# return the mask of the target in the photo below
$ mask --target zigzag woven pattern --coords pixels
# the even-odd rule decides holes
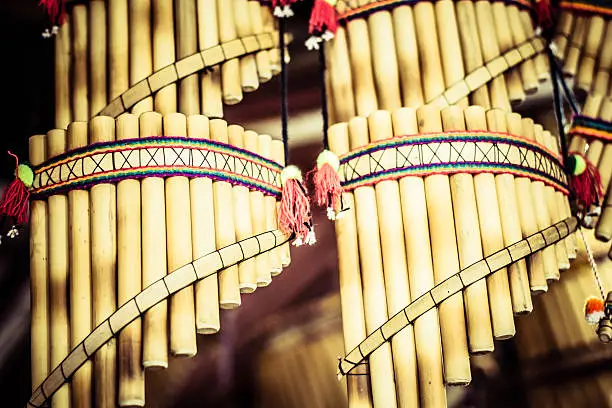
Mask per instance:
[[[34,169],[34,181],[31,195],[36,199],[77,189],[86,189],[98,183],[113,183],[128,179],[140,179],[148,177],[161,177],[184,176],[191,178],[204,177],[219,181],[226,181],[234,185],[241,185],[274,196],[280,196],[281,188],[280,173],[282,168],[279,164],[248,151],[220,142],[182,137],[150,137],[92,144],[52,158]]]
[[[430,133],[398,137],[375,142],[350,152],[340,158],[341,165],[339,171],[342,184],[346,190],[374,184],[386,179],[396,179],[407,176],[424,177],[435,174],[476,173],[507,173],[543,182],[568,195],[567,180],[559,156],[537,142],[515,135],[486,131]]]
[[[605,0],[581,0],[579,1],[573,0],[569,1],[561,1],[559,5],[561,9],[568,10],[590,14],[594,14],[606,16],[612,16],[612,2]]]
[[[612,141],[612,123],[599,119],[581,115],[575,115],[572,119],[572,123],[568,134],[571,136],[582,136],[591,139],[598,139],[608,141]]]

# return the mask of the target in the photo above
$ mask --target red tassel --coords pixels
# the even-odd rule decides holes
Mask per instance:
[[[603,188],[600,175],[598,169],[581,154],[575,152],[572,158],[576,163],[570,177],[570,188],[575,195],[578,202],[586,211],[594,204],[598,204],[603,196]]]
[[[64,1],[62,0],[40,0],[39,5],[43,7],[47,13],[50,19],[53,24],[60,25],[64,23],[66,15]]]
[[[339,162],[338,158],[330,151],[324,150],[317,159],[317,168],[314,172],[313,180],[315,191],[315,200],[318,206],[327,206],[327,215],[330,220],[336,220],[341,210],[341,198],[343,190],[338,172]]]
[[[335,34],[338,27],[338,23],[335,8],[336,0],[315,0],[309,22],[309,33],[313,36],[320,37],[326,40],[332,38]]]
[[[539,26],[543,29],[547,29],[551,27],[552,23],[552,12],[551,7],[550,0],[540,0],[536,2],[536,14]]]
[[[585,320],[590,324],[596,324],[605,316],[604,309],[604,303],[601,298],[593,297],[589,297],[586,302],[584,311],[585,315]]]
[[[26,224],[28,221],[28,214],[29,198],[30,194],[28,188],[22,179],[22,176],[31,185],[32,176],[31,171],[27,166],[19,165],[17,156],[10,152],[8,153],[16,159],[15,180],[5,188],[0,203],[0,215],[8,216],[15,219],[18,224]],[[23,171],[19,172],[22,167]]]
[[[316,242],[312,225],[310,205],[305,189],[301,183],[302,179],[300,170],[295,166],[292,165],[285,168],[281,174],[281,178],[283,187],[279,215],[279,224],[281,231],[287,234],[294,233],[296,237],[295,244],[297,246],[306,243],[311,245]]]

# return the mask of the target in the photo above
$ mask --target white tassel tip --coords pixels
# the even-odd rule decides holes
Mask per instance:
[[[279,18],[288,18],[294,16],[294,13],[289,5],[286,5],[282,7],[278,6],[274,9],[274,16],[278,17]]]
[[[605,313],[602,311],[597,311],[586,315],[585,318],[587,322],[588,323],[593,325],[598,324],[600,320],[604,317],[605,317]]]
[[[327,216],[329,220],[334,221],[338,218],[336,213],[333,208],[329,207],[327,207]]]
[[[322,38],[315,36],[310,36],[305,43],[305,45],[309,51],[315,50],[319,50],[320,46],[319,44],[322,42]]]
[[[316,242],[316,235],[315,237],[314,229],[311,229],[307,235],[305,241],[306,244],[310,245],[314,245]]]

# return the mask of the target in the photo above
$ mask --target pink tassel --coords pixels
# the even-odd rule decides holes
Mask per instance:
[[[28,220],[29,198],[30,194],[27,188],[32,185],[33,177],[33,172],[27,165],[19,165],[17,156],[10,152],[8,153],[16,159],[15,180],[5,188],[0,203],[0,215],[11,217],[19,224],[26,224]]]
[[[302,184],[302,178],[300,170],[295,166],[292,165],[285,168],[281,174],[281,178],[283,187],[279,215],[279,224],[281,231],[287,234],[295,234],[296,239],[294,243],[297,247],[305,243],[311,245],[315,243],[316,241],[312,224],[310,205],[305,189]]]
[[[53,24],[61,25],[65,20],[65,14],[66,16],[64,1],[62,0],[40,0],[39,5],[43,7],[47,13],[50,19]]]
[[[338,26],[337,18],[335,8],[336,0],[315,0],[315,2],[311,14],[309,22],[309,33],[314,36],[324,37],[326,35],[333,37],[337,30]]]
[[[313,179],[315,191],[315,200],[318,206],[327,206],[327,215],[330,220],[336,220],[341,211],[341,199],[343,191],[339,174],[338,175],[339,162],[338,158],[328,150],[324,150],[317,158],[317,169],[315,170]]]
[[[574,153],[570,158],[569,162],[570,172],[571,173],[569,182],[570,188],[575,195],[578,202],[586,211],[593,205],[599,203],[603,196],[603,187],[601,183],[601,178],[598,169],[591,163],[580,153]]]
[[[550,28],[552,24],[552,11],[551,7],[550,0],[538,0],[536,3],[536,13],[538,24],[541,28],[545,30]]]

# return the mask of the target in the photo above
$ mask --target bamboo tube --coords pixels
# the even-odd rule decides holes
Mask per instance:
[[[196,12],[196,0],[178,0],[175,4],[177,23],[177,58],[181,59],[194,54],[198,51],[197,37]],[[180,113],[188,115],[200,114],[200,106],[199,79],[198,74],[193,74],[179,80],[178,105]]]
[[[574,16],[572,12],[561,10],[556,29],[556,34],[554,38],[553,37],[553,42],[556,46],[557,51],[556,53],[559,58],[564,59],[567,51],[567,45],[574,23]]]
[[[159,177],[148,177],[141,180],[142,212],[141,216],[142,230],[142,284],[145,288],[167,275],[165,205],[165,190],[164,179]],[[144,316],[142,362],[143,368],[168,368],[167,302],[164,300],[150,309]],[[156,112],[147,112],[140,115],[139,120],[140,137],[162,136],[162,115]]]
[[[462,54],[466,72],[470,73],[481,67],[484,63],[476,25],[477,24],[474,6],[472,0],[460,0],[455,3],[458,22],[459,34],[463,52]],[[490,100],[487,86],[483,86],[473,91],[470,96],[471,104],[486,107],[490,107]],[[424,43],[423,46],[428,46]]]
[[[329,72],[332,91],[334,98],[335,114],[337,122],[346,122],[356,115],[356,110],[355,97],[353,92],[351,63],[347,41],[347,33],[343,27],[339,27],[336,33],[333,41],[325,43],[327,60],[326,65]]]
[[[214,209],[212,179],[203,177],[190,179],[191,227],[193,250],[193,260],[197,259],[216,250]],[[195,305],[196,327],[197,333],[204,334],[212,334],[218,332],[220,328],[219,303],[219,293],[217,275],[212,275],[195,284]],[[190,138],[203,139],[210,139],[210,123],[207,117],[201,115],[187,116],[187,133]]]
[[[607,191],[610,181],[612,178],[612,154],[611,143],[605,143],[599,139],[592,139],[589,144],[589,149],[586,156],[587,160],[594,164],[596,164],[600,173],[603,192]],[[612,99],[608,98],[603,100],[599,115],[600,119],[608,122],[612,121]]]
[[[108,0],[108,45],[109,93],[109,99],[113,100],[121,95],[129,86],[129,44],[128,40],[129,36],[128,11],[128,0]]]
[[[264,28],[264,32],[267,33],[273,34],[275,29],[276,22],[275,18],[272,14],[271,8],[263,5],[260,7],[260,11]],[[280,59],[280,49],[273,48],[267,51],[270,61],[270,67],[272,75],[277,75],[281,72]]]
[[[539,181],[532,181],[532,187],[536,219],[538,230],[542,230],[552,225],[549,209],[553,204],[548,199],[545,193],[545,187],[543,182]],[[558,280],[559,276],[558,263],[554,246],[548,246],[542,250],[544,262],[544,275],[547,280]],[[534,125],[533,120],[529,118],[523,118],[523,136],[544,145],[543,138],[543,129],[541,125],[537,124]]]
[[[416,299],[434,286],[434,274],[432,262],[424,180],[419,177],[404,177],[399,182],[401,206],[405,237],[409,285],[411,298]],[[446,395],[444,385],[442,356],[438,310],[434,308],[423,315],[414,322],[414,329],[419,386],[420,406],[424,408],[446,406]],[[416,110],[407,108],[402,108],[392,113],[394,136],[400,136],[418,133]],[[343,313],[343,321],[347,314]]]
[[[364,293],[363,292],[366,329],[369,335],[388,319],[388,312],[383,271],[383,266],[376,201],[376,193],[373,187],[367,186],[354,189],[356,222]],[[396,392],[396,384],[394,376],[391,348],[390,343],[386,343],[370,355],[369,359],[371,386],[374,406],[397,407]],[[367,119],[363,117],[354,117],[348,124],[351,151],[368,144],[368,126]]]
[[[130,86],[134,85],[144,79],[151,75],[153,66],[152,60],[151,19],[151,0],[129,0],[129,52]],[[132,108],[132,112],[135,114],[153,110],[153,99],[149,97],[139,102]]]
[[[85,190],[73,190],[68,193],[69,270],[70,288],[70,349],[74,348],[91,333],[92,311],[90,255],[90,219],[89,192]],[[78,407],[91,405],[92,380],[91,364],[88,360],[74,375],[71,382],[72,405]],[[85,146],[88,142],[87,122],[73,122],[68,126],[67,135],[67,149],[70,150]]]
[[[199,44],[200,50],[204,50],[219,44],[219,39],[217,5],[217,0],[197,0],[197,21]],[[221,87],[221,75],[219,67],[214,67],[212,72],[205,72],[200,75],[201,99],[201,108],[202,112],[205,116],[218,118],[223,117],[223,101]]]
[[[49,301],[50,295],[48,285],[48,257],[47,228],[48,224],[47,205],[46,200],[31,200],[30,205],[30,268],[31,314],[31,380],[32,390],[36,389],[44,380],[49,372],[50,367],[49,342]],[[32,166],[38,166],[46,160],[46,135],[36,135],[29,138],[29,160]]]
[[[93,117],[107,105],[107,74],[106,69],[107,55],[106,48],[107,44],[106,7],[106,3],[102,0],[92,0],[88,3],[89,23],[89,41],[88,45],[89,55],[89,67],[90,71],[89,90],[90,97],[89,112],[88,118]]]
[[[582,114],[589,117],[598,117],[601,106],[603,102],[603,95],[593,94],[589,94],[586,99],[582,110]],[[568,148],[569,152],[574,152],[585,153],[587,148],[586,141],[583,137],[574,136],[570,141]]]
[[[215,231],[216,247],[221,248],[236,242],[236,238],[235,234],[232,185],[229,182],[213,181],[214,205]],[[235,265],[221,271],[218,275],[219,291],[219,303],[221,308],[226,309],[232,309],[240,306],[241,300],[239,286],[239,280],[238,267]],[[224,120],[218,119],[214,119],[210,121],[210,134],[212,140],[224,143],[228,143],[228,129],[227,124]]]
[[[438,284],[459,270],[458,254],[449,177],[445,175],[430,175],[424,180],[431,241],[431,246],[434,274],[434,283]],[[460,385],[468,384],[471,380],[463,301],[461,294],[454,294],[439,305],[439,311],[445,380],[447,384]],[[440,132],[442,128],[439,108],[427,105],[417,109],[417,117],[419,125],[419,132]]]
[[[267,231],[266,218],[266,207],[263,193],[257,190],[253,190],[249,192],[250,215],[253,229],[253,234],[259,234]],[[258,255],[254,258],[255,268],[255,285],[260,279],[263,283],[270,281],[270,274],[271,268],[269,251]],[[244,147],[249,151],[259,154],[258,143],[258,135],[252,131],[244,131]],[[280,266],[280,259],[277,255],[277,262]]]
[[[537,92],[539,85],[534,63],[532,59],[528,59],[520,64],[520,72],[524,90],[527,95]],[[527,39],[527,35],[524,30],[520,18],[520,14],[516,5],[509,5],[507,8],[509,22],[515,45],[516,44],[523,44]]]
[[[255,56],[251,55],[245,55],[240,61],[240,65],[241,85],[244,92],[252,92],[258,89],[259,85],[259,81]],[[234,20],[238,38],[244,38],[253,34],[253,30],[250,13],[248,7],[247,0],[236,0],[234,4]]]
[[[354,77],[353,84],[353,88],[355,100],[356,114],[362,116],[366,116],[377,109],[379,105],[375,85],[372,64],[372,55],[367,22],[360,18],[351,21],[347,23],[346,28],[348,36],[348,41],[351,73]],[[369,2],[366,0],[361,0],[360,4]]]
[[[378,212],[381,251],[388,315],[392,316],[399,312],[411,302],[406,261],[406,255],[403,224],[397,221],[402,218],[402,211],[400,201],[400,192],[398,182],[394,180],[380,181],[375,186],[375,201]],[[402,407],[419,406],[419,393],[413,327],[409,326],[395,335],[391,340],[391,346],[396,383],[396,388],[398,405]],[[386,111],[377,111],[368,117],[369,137],[370,142],[393,138],[392,122],[390,113]]]
[[[481,260],[483,257],[473,176],[468,173],[452,174],[449,179],[450,184],[460,269],[465,268]],[[470,352],[475,353],[482,353],[494,350],[491,320],[488,297],[487,284],[486,280],[479,280],[465,289],[464,295],[466,306],[466,315]],[[465,121],[462,109],[456,106],[452,106],[442,110],[441,115],[444,131],[456,131],[465,130]]]
[[[282,269],[281,253],[276,250],[271,251],[269,257],[270,261],[269,270],[257,270],[257,285],[261,287],[268,286],[272,280],[272,271],[276,276]],[[264,196],[264,203],[265,225],[267,230],[274,228],[276,228],[277,210],[276,198],[269,196]],[[257,150],[262,157],[272,159],[271,144],[272,140],[270,135],[259,135],[257,139]]]
[[[513,39],[505,3],[501,2],[493,2],[491,6],[499,49],[502,54],[508,51],[516,46]],[[511,105],[517,105],[523,102],[526,97],[521,81],[519,70],[517,68],[513,68],[505,75],[508,94]]]
[[[116,187],[117,195],[117,276],[118,304],[122,305],[142,291],[141,248],[141,189],[139,180],[124,180],[119,182]],[[142,338],[142,331],[141,320],[137,319],[119,333],[118,384],[118,405],[124,407],[145,406],[145,385],[144,370],[141,364]],[[130,139],[136,137],[139,133],[138,117],[131,114],[123,114],[116,120],[116,140]]]
[[[152,46],[153,52],[153,67],[154,71],[161,69],[175,61],[174,24],[173,0],[153,0],[153,22],[152,28],[153,42]],[[177,96],[176,83],[173,83],[161,89],[154,96],[154,106],[155,110],[163,115],[177,111]]]
[[[398,67],[402,98],[402,106],[411,107],[415,108],[424,103],[421,82],[421,73],[419,63],[419,53],[416,36],[414,16],[412,6],[398,6],[392,10],[394,37],[401,40],[395,41]]]
[[[507,173],[495,175],[495,184],[499,212],[504,248],[522,240],[521,225],[517,201],[517,188],[514,176]],[[508,266],[507,273],[509,281],[512,305],[512,309],[515,314],[529,313],[533,310],[526,261],[522,259]],[[488,130],[507,133],[506,116],[502,110],[497,109],[486,112]],[[489,243],[483,236],[483,242],[487,247],[483,247],[486,256],[498,246],[497,241]],[[479,210],[479,215],[489,210]],[[491,228],[497,228],[492,223]],[[496,273],[501,273],[503,277],[503,270]],[[477,192],[477,201],[480,196]],[[486,229],[481,226],[482,231]]]
[[[270,255],[272,270],[271,274],[274,276],[278,274],[282,271],[282,267],[287,267],[291,261],[290,247],[288,241],[280,247],[270,252]],[[272,140],[271,147],[271,159],[273,160],[282,166],[285,166],[285,155],[283,142],[279,140]],[[272,220],[268,224],[268,228],[278,228],[278,214],[280,206],[280,201],[272,200],[268,198],[265,198],[266,202],[266,206],[272,207],[272,210],[265,210],[272,212],[273,216]],[[267,202],[274,202],[275,206],[273,206]],[[269,220],[269,216],[265,219]]]
[[[192,236],[184,231],[190,231],[191,221],[189,178],[182,176],[166,178],[165,183],[167,257],[168,270],[173,271],[192,261]],[[170,296],[170,350],[173,355],[183,357],[191,357],[197,353],[195,325],[195,313],[193,287],[190,286]],[[163,118],[163,131],[166,136],[187,136],[186,116],[182,114],[175,113],[167,115]]]
[[[369,34],[371,50],[372,64],[376,90],[378,95],[379,105],[380,109],[390,110],[399,108],[402,103],[400,93],[398,63],[396,54],[394,33],[391,13],[387,11],[379,11],[369,16],[368,21]]]
[[[334,222],[338,246],[338,255],[340,290],[342,313],[342,319],[345,353],[349,352],[361,342],[366,336],[362,287],[359,258],[354,198],[352,192],[345,192],[342,196],[343,203],[349,210],[345,211],[344,215]],[[348,408],[367,408],[372,406],[368,381],[364,376],[355,376],[358,381],[350,381],[347,377],[348,403]],[[330,150],[339,156],[349,151],[348,127],[346,123],[331,125],[328,131]]]
[[[450,0],[435,1],[435,9],[438,33],[441,58],[444,74],[444,81],[447,88],[463,80],[465,76],[464,68],[461,56],[461,43],[460,45],[457,23],[457,18],[455,14],[454,2]],[[462,98],[457,104],[462,107],[467,107],[468,103],[468,98]]]
[[[480,227],[483,255],[488,256],[504,248],[504,246],[495,176],[491,173],[481,173],[473,175],[473,181],[478,220]],[[514,336],[515,330],[512,304],[507,269],[503,268],[486,279],[486,286],[488,291],[492,325],[494,338],[500,340],[508,339]],[[484,130],[488,129],[484,107],[470,106],[464,112],[467,130]]]
[[[72,121],[87,121],[89,117],[88,78],[88,49],[87,44],[88,34],[87,5],[83,4],[75,4],[71,10],[72,45],[71,62],[71,66],[72,82],[71,86],[72,94],[71,100],[72,106]]]
[[[605,95],[607,93],[610,76],[610,71],[612,68],[612,21],[608,20],[606,23],[605,34],[603,38],[595,75],[594,83],[592,87],[593,93]]]
[[[599,219],[597,227],[595,232],[597,239],[606,242],[612,239],[612,211],[609,209],[612,209],[612,194],[609,190],[604,200],[604,207],[601,215]]]
[[[475,2],[475,9],[477,24],[483,57],[485,64],[489,62],[500,55],[500,52],[495,31],[495,25],[492,14],[491,3],[487,0],[480,0]],[[499,108],[507,111],[511,111],[508,95],[505,82],[505,77],[501,75],[492,79],[488,85],[492,108]]]
[[[530,236],[538,231],[534,206],[534,196],[531,179],[524,177],[515,177],[516,195],[523,238]],[[544,273],[544,265],[543,252],[539,251],[532,254],[527,260],[529,271],[529,282],[532,293],[538,294],[547,291],[548,287]],[[520,115],[511,112],[507,117],[507,122],[508,132],[515,135],[523,135],[522,123]]]
[[[436,19],[434,5],[428,2],[418,2],[413,7],[414,19],[417,37],[417,41],[421,65],[424,69],[422,71],[422,83],[424,100],[427,102],[431,101],[443,93],[446,87],[442,66],[440,51],[438,45],[438,31],[436,28]]]
[[[93,299],[93,325],[97,326],[109,317],[116,309],[116,257],[117,253],[116,216],[116,187],[109,183],[101,183],[92,187],[90,191],[91,221],[91,260]],[[112,408],[116,407],[116,341],[114,337],[98,351],[94,358],[94,399],[97,407]],[[115,140],[115,121],[109,117],[99,116],[93,118],[89,123],[89,144]]]
[[[577,71],[579,61],[588,28],[589,17],[578,15],[575,18],[574,28],[570,39],[569,40],[569,47],[564,61],[563,70],[564,75],[570,77],[574,77]]]
[[[234,221],[236,237],[237,240],[242,240],[253,236],[253,226],[251,216],[250,193],[248,187],[237,185],[233,187],[234,213]],[[239,285],[241,293],[251,293],[255,291],[257,287],[257,281],[255,265],[255,260],[252,258],[243,261],[238,265],[239,281]],[[239,148],[244,148],[244,128],[237,125],[230,125],[228,128],[228,139],[230,144]]]
[[[550,69],[547,57],[545,53],[535,54],[535,56],[533,59],[536,72],[539,81],[544,82],[550,78]],[[521,9],[519,15],[524,28],[525,33],[529,36],[535,35],[535,31],[533,23],[533,18],[531,12],[525,9]]]
[[[59,194],[48,197],[48,243],[50,306],[50,367],[56,367],[70,351],[70,329],[68,313],[68,276],[69,272],[68,237],[68,207],[66,195]],[[66,151],[66,136],[64,130],[52,130],[47,135],[47,151],[49,157],[54,157]],[[70,407],[70,384],[64,384],[53,397],[52,402],[53,408],[60,407]]]
[[[54,71],[55,91],[55,128],[60,129],[65,129],[72,120],[70,98],[71,100],[70,86],[71,42],[70,40],[71,26],[69,19],[62,25],[61,31],[59,29],[55,42],[54,53],[55,67]]]
[[[233,59],[225,62],[221,66],[221,80],[223,100],[226,104],[231,105],[239,103],[243,98],[241,86],[241,77],[239,59]],[[219,31],[219,41],[223,43],[236,39],[237,35],[234,23],[234,2],[221,0],[217,0],[218,23]]]
[[[270,66],[270,58],[267,51],[258,51],[255,56],[256,63],[259,80],[262,83],[268,82],[272,78],[272,74]],[[253,1],[249,0],[247,5],[248,11],[252,26],[253,34],[258,35],[264,33],[264,29],[263,24],[261,10],[262,5],[257,1]]]
[[[599,55],[599,51],[602,45],[602,39],[604,35],[605,25],[606,23],[603,17],[595,15],[589,18],[590,19],[586,36],[584,48],[581,56],[576,78],[576,87],[581,90],[588,93],[591,89],[591,87],[594,77],[596,61]]]

